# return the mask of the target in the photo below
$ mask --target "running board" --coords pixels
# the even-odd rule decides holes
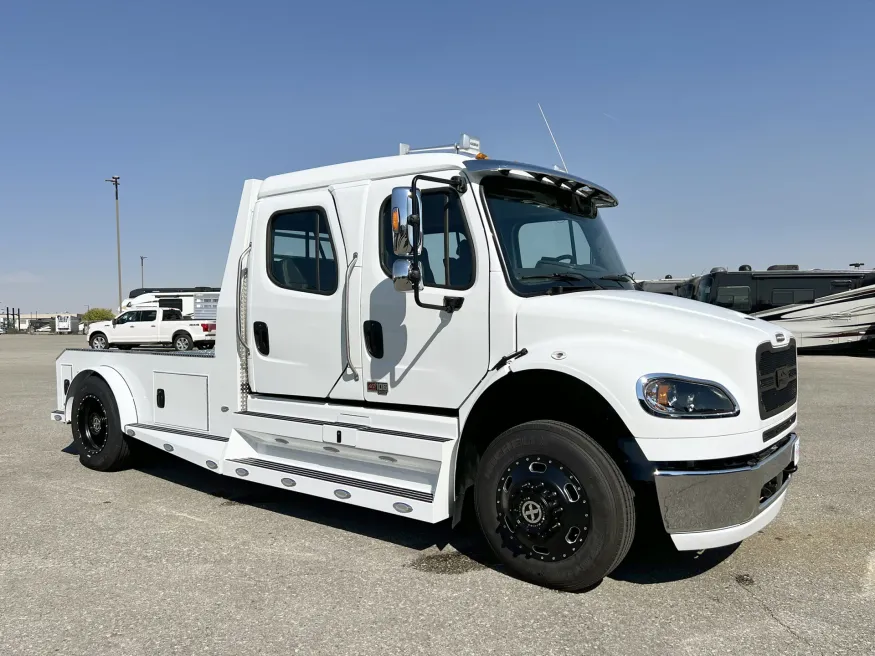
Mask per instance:
[[[411,499],[432,504],[434,497],[432,493],[423,492],[334,474],[255,458],[239,458],[226,461],[300,476],[378,492],[389,495]]]

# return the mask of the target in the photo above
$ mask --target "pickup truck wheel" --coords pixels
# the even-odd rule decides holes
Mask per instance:
[[[102,471],[111,471],[125,468],[131,460],[131,449],[127,438],[122,431],[117,405],[111,390],[103,380],[95,376],[91,376],[80,387],[74,396],[73,406],[72,436],[79,452],[80,463],[89,468]]]
[[[511,428],[490,444],[481,460],[475,484],[475,502],[479,523],[493,551],[512,572],[530,582],[567,591],[586,589],[596,584],[617,567],[629,550],[635,531],[635,511],[632,491],[616,464],[600,445],[583,432],[569,425],[552,421],[534,421]]]
[[[105,335],[101,333],[96,333],[90,337],[89,342],[91,348],[97,350],[104,350],[110,347],[107,339]]]
[[[173,344],[176,351],[189,351],[193,349],[193,341],[189,333],[177,333],[173,339]]]

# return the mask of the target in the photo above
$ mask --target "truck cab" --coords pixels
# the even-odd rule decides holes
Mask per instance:
[[[85,466],[107,470],[129,463],[131,439],[153,444],[212,471],[433,523],[459,519],[470,506],[495,554],[518,577],[570,591],[591,586],[619,565],[630,546],[643,499],[650,499],[677,548],[697,550],[738,542],[766,526],[779,513],[798,462],[796,345],[790,332],[729,310],[679,298],[635,291],[603,218],[618,201],[607,189],[574,175],[518,162],[490,160],[464,137],[445,152],[422,152],[330,166],[245,182],[219,299],[218,322],[224,328],[214,352],[199,358],[117,357],[109,353],[64,352],[58,359],[58,421],[69,421]]]

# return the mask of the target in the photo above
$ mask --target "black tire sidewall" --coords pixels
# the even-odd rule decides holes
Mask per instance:
[[[91,376],[79,387],[74,396],[72,408],[72,436],[78,450],[80,462],[88,468],[104,471],[110,470],[116,465],[120,458],[125,439],[122,431],[117,404],[109,386],[99,377]],[[107,440],[103,448],[97,453],[90,453],[79,431],[79,414],[82,408],[83,401],[90,396],[97,397],[106,412],[107,424]]]
[[[492,443],[481,460],[475,486],[475,503],[480,526],[493,551],[506,566],[520,577],[534,583],[567,590],[582,589],[596,584],[614,568],[624,547],[626,523],[619,486],[626,484],[610,457],[594,440],[578,429],[553,422],[530,422],[510,429]],[[587,537],[578,551],[567,558],[556,562],[544,561],[515,553],[509,546],[505,546],[496,511],[496,490],[502,475],[510,465],[521,459],[535,454],[548,456],[561,462],[571,470],[581,483],[587,496],[591,522]]]

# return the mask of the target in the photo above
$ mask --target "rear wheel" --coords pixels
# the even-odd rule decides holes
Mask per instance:
[[[635,517],[632,491],[616,464],[598,443],[581,431],[569,425],[551,421],[534,421],[511,428],[490,444],[481,460],[475,486],[475,502],[479,523],[493,551],[508,568],[525,580],[557,589],[578,590],[593,586],[615,569],[626,555],[634,537]]]
[[[105,335],[101,333],[96,333],[90,337],[89,342],[91,348],[97,350],[104,350],[109,348],[109,343]]]
[[[193,341],[190,335],[187,333],[182,332],[175,335],[173,341],[174,349],[178,351],[189,351],[193,349]]]
[[[73,408],[72,435],[80,455],[80,462],[86,467],[101,471],[110,471],[124,468],[129,465],[131,458],[131,451],[128,439],[122,431],[117,404],[111,390],[104,380],[96,376],[91,376],[82,384],[74,395]]]

